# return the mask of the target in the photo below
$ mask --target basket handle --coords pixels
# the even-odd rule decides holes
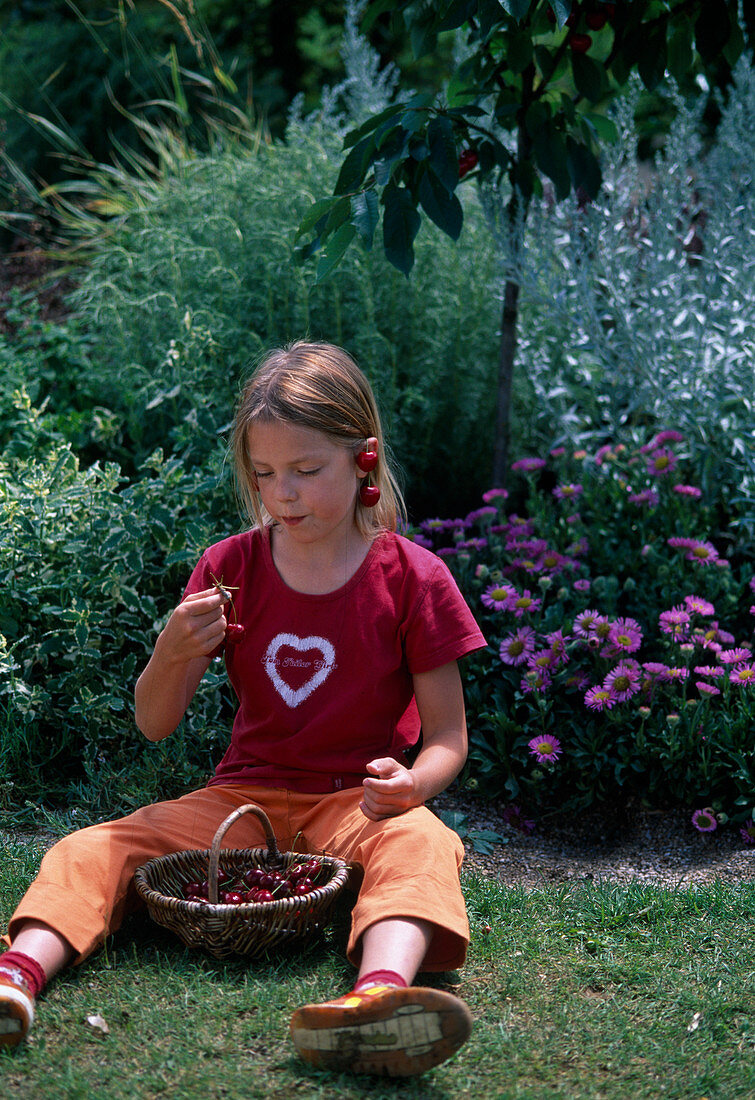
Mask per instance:
[[[276,840],[269,817],[261,807],[250,803],[242,806],[233,811],[221,824],[217,830],[213,840],[210,853],[208,883],[209,903],[218,904],[218,875],[221,841],[228,830],[243,814],[252,813],[258,817],[264,829],[270,862],[277,862],[280,858]]]

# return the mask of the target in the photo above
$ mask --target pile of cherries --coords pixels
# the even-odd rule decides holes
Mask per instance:
[[[250,869],[241,876],[235,876],[219,868],[218,873],[218,896],[220,904],[233,905],[270,902],[286,898],[304,896],[312,892],[318,885],[318,879],[326,881],[327,869],[317,858],[311,858],[281,870],[270,870],[260,867]],[[190,882],[182,889],[185,900],[206,903],[209,899],[209,879],[202,882]]]

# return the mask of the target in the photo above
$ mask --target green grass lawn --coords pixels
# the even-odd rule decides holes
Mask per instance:
[[[473,935],[468,961],[462,972],[429,979],[464,996],[477,1020],[471,1041],[451,1061],[416,1080],[393,1081],[315,1071],[298,1062],[288,1039],[288,1019],[297,1005],[345,992],[353,972],[344,959],[345,913],[324,942],[294,956],[266,963],[222,962],[189,950],[143,917],[132,919],[101,953],[57,979],[41,999],[32,1040],[15,1052],[0,1055],[2,1097],[35,1100],[165,1098],[343,1098],[453,1100],[460,1097],[671,1098],[755,1098],[755,976],[751,932],[755,915],[755,885],[719,885],[686,890],[592,884],[549,887],[529,892],[507,889],[477,876],[464,878]],[[14,904],[35,871],[42,850],[7,839],[0,842],[0,926],[4,929]],[[92,1014],[102,1014],[110,1029],[104,1037],[86,1022]]]

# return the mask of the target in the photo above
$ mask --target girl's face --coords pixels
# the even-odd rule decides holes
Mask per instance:
[[[322,433],[283,422],[257,422],[250,430],[248,438],[249,453],[263,504],[286,538],[298,544],[334,543],[356,532],[355,505],[360,473],[351,449],[334,443]]]

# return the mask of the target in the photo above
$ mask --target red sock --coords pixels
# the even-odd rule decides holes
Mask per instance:
[[[0,972],[16,970],[20,971],[27,986],[35,999],[39,996],[47,983],[47,977],[41,965],[33,958],[19,951],[15,951],[11,949],[0,955]]]
[[[381,970],[373,970],[361,977],[354,986],[354,992],[359,992],[368,985],[382,984],[406,988],[408,983],[403,978],[400,974],[391,970]]]

